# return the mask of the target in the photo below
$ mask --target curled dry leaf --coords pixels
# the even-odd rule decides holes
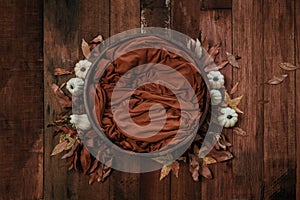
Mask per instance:
[[[51,86],[56,98],[61,106],[66,107],[72,107],[72,102],[69,97],[65,95],[61,89],[55,84],[53,82],[52,86]]]
[[[247,136],[246,130],[245,132],[243,129],[242,129],[238,127],[234,127],[233,129],[233,133],[235,133],[237,135],[243,136]]]
[[[219,151],[215,149],[212,149],[208,156],[209,156],[213,158],[218,162],[223,162],[229,160],[233,158],[233,155],[228,151],[224,151],[226,150]]]
[[[86,148],[87,147],[83,147],[82,151],[81,149],[80,160],[83,171],[83,172],[85,175],[90,167],[91,163],[91,156],[89,152]]]
[[[223,61],[218,65],[212,64],[206,67],[205,67],[204,71],[208,73],[208,72],[213,71],[217,71],[225,67],[229,62],[227,61]]]
[[[176,177],[177,178],[178,178],[179,170],[179,163],[178,161],[174,161],[172,164],[163,166],[163,168],[161,170],[160,176],[160,180],[161,180],[167,176],[170,172],[171,171],[173,172]]]
[[[64,151],[66,146],[68,143],[68,141],[64,140],[66,141],[63,141],[55,146],[51,154],[51,156],[57,155],[58,154]]]
[[[212,179],[212,177],[213,179],[212,174],[210,170],[207,166],[208,165],[203,164],[205,165],[202,165],[202,168],[201,166],[199,171],[202,176],[208,179]]]
[[[284,75],[279,76],[281,77],[275,76],[267,82],[268,84],[272,85],[276,85],[282,83],[288,76],[288,74],[282,74]]]
[[[233,109],[238,113],[244,114],[243,113],[243,111],[242,111],[237,107],[240,103],[243,97],[243,95],[233,99],[232,100],[230,96],[226,91],[225,94],[225,101],[227,105]]]
[[[280,68],[281,68],[287,71],[293,71],[299,69],[299,68],[292,64],[287,62],[282,63],[280,64]]]
[[[94,38],[91,42],[94,43],[99,43],[103,42],[103,36],[102,35],[98,35],[98,36]]]
[[[72,73],[72,72],[66,70],[61,68],[56,68],[54,71],[54,75],[58,76],[63,75],[73,74]]]
[[[209,156],[203,158],[203,162],[208,165],[210,164],[217,163],[217,161],[213,158]]]
[[[78,146],[78,145],[77,141],[72,147],[69,152],[64,155],[61,159],[69,158],[69,157],[73,156],[74,153]]]
[[[90,54],[90,48],[88,43],[83,39],[82,40],[81,47],[83,55],[86,57],[84,58],[88,58]]]
[[[214,61],[215,59],[219,53],[220,51],[220,46],[222,45],[219,44],[217,44],[213,46],[208,50],[208,53],[211,57]]]
[[[237,61],[235,56],[228,52],[226,52],[227,58],[229,62],[229,65],[230,63],[233,67],[240,68],[240,67]]]
[[[230,94],[234,94],[237,90],[238,88],[239,82],[237,82],[232,88],[230,92]]]

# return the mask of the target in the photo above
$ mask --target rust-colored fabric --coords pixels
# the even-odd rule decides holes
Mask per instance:
[[[145,126],[150,123],[149,112],[149,108],[153,105],[159,103],[165,108],[167,116],[166,122],[163,128],[160,132],[153,136],[148,138],[140,138],[132,137],[130,133],[123,132],[114,121],[110,103],[111,102],[112,92],[116,84],[122,75],[134,67],[148,63],[147,69],[139,72],[144,74],[148,70],[151,70],[151,63],[158,63],[166,65],[174,69],[183,75],[190,84],[196,94],[200,110],[199,116],[188,116],[185,120],[187,130],[194,127],[190,123],[194,123],[193,120],[199,120],[204,118],[204,114],[207,109],[207,100],[208,90],[201,76],[193,64],[188,62],[179,55],[189,56],[185,52],[158,38],[151,36],[151,37],[125,41],[117,47],[110,49],[99,62],[97,70],[93,75],[95,80],[99,77],[105,67],[107,67],[100,80],[97,84],[91,87],[96,87],[96,94],[91,93],[91,98],[95,98],[94,116],[107,136],[112,142],[125,149],[137,152],[149,152],[157,150],[169,143],[182,142],[180,141],[172,141],[180,125],[181,111],[179,103],[173,92],[164,86],[158,84],[150,83],[137,88],[131,97],[129,103],[129,110],[133,121],[140,126]],[[160,46],[169,45],[174,53],[169,52],[163,49],[157,49],[148,44],[157,42]],[[126,53],[126,50],[137,48],[140,44],[143,47]],[[184,88],[178,88],[178,91],[187,89],[182,86]],[[120,97],[120,105],[124,99]]]

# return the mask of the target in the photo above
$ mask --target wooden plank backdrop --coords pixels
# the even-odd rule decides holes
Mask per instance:
[[[290,62],[300,67],[300,1],[296,0],[225,0],[88,0],[17,0],[0,0],[0,146],[0,199],[155,199],[295,199],[300,199],[300,102],[300,70],[288,72],[288,77],[282,84],[274,86],[265,84],[267,80],[284,72],[278,67],[281,62]],[[210,44],[222,43],[222,58],[226,57],[225,50],[243,58],[239,62],[241,69],[235,69],[229,66],[221,70],[226,77],[226,87],[230,89],[238,81],[239,89],[235,96],[245,95],[240,107],[246,113],[237,124],[249,133],[247,137],[237,136],[227,129],[225,133],[233,145],[232,151],[235,157],[232,161],[211,166],[214,176],[213,180],[201,179],[198,183],[192,180],[186,164],[181,165],[178,179],[172,174],[159,182],[159,171],[149,173],[135,174],[114,171],[104,183],[88,185],[88,177],[73,171],[68,171],[64,161],[57,157],[50,157],[51,152],[57,141],[52,128],[47,128],[47,124],[53,121],[61,109],[52,97],[51,84],[60,82],[61,78],[53,76],[53,72],[56,67],[71,69],[77,61],[83,58],[80,47],[82,37],[89,40],[101,33],[105,38],[129,29],[150,26],[169,28],[176,30],[195,38],[199,36],[199,30],[207,38]]]

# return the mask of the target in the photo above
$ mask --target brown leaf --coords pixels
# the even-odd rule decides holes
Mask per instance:
[[[99,43],[103,42],[103,36],[102,35],[98,35],[97,37],[92,40],[92,43]]]
[[[69,97],[65,95],[61,89],[55,84],[53,82],[52,86],[51,86],[56,98],[57,99],[59,104],[63,107],[72,107],[72,102]]]
[[[208,179],[212,179],[212,174],[209,168],[204,164],[204,166],[203,164],[199,171],[202,176]]]
[[[208,73],[208,72],[212,71],[216,71],[221,69],[225,67],[228,63],[228,61],[223,61],[218,65],[212,64],[206,67],[205,67],[204,71]]]
[[[161,170],[160,176],[160,180],[162,180],[164,178],[172,171],[176,177],[177,178],[178,178],[179,168],[179,163],[178,161],[174,161],[172,164],[163,166],[163,168]]]
[[[64,155],[61,159],[69,158],[70,157],[74,155],[74,153],[78,146],[78,145],[77,141],[72,147],[70,151]]]
[[[51,154],[51,156],[53,156],[58,154],[62,152],[62,150],[63,152],[65,148],[68,143],[69,142],[65,140],[65,141],[62,142],[56,145],[53,150]]]
[[[280,68],[281,68],[287,71],[293,71],[299,69],[299,67],[297,67],[294,65],[290,63],[285,62],[280,64]]]
[[[237,90],[238,88],[239,82],[237,82],[232,88],[230,92],[230,94],[234,94]]]
[[[56,68],[54,71],[54,75],[60,76],[61,75],[65,75],[72,74],[72,72],[66,70],[61,68]]]
[[[234,127],[233,129],[233,133],[234,133],[241,136],[247,136],[246,130],[245,132],[243,129],[242,129],[238,127]]]
[[[84,58],[88,58],[90,54],[90,48],[88,43],[83,39],[82,40],[81,47],[83,55],[86,57]]]
[[[226,52],[227,58],[229,62],[229,65],[230,63],[233,67],[240,68],[235,56],[228,52]]]
[[[81,151],[80,160],[84,175],[85,174],[86,174],[89,168],[90,168],[91,162],[91,156],[89,152],[86,148],[87,147],[83,147],[83,149]]]
[[[214,61],[216,57],[219,53],[220,49],[220,44],[217,44],[213,46],[208,50],[208,53],[211,57]]]
[[[268,84],[272,85],[276,85],[282,83],[288,76],[288,74],[282,74],[284,75],[279,76],[281,77],[275,76],[267,82]]]
[[[217,163],[217,161],[213,158],[209,156],[203,158],[203,162],[208,165],[209,164]]]
[[[270,102],[269,100],[258,100],[258,103],[261,104],[266,104]]]
[[[209,156],[213,157],[217,162],[221,162],[229,160],[233,158],[233,155],[228,151],[217,151],[216,149],[212,149],[210,153],[209,152]]]
[[[236,111],[236,112],[244,114],[243,113],[243,111],[242,111],[237,107],[242,99],[243,97],[243,95],[233,99],[232,100],[230,96],[226,91],[225,94],[225,101],[227,105]]]

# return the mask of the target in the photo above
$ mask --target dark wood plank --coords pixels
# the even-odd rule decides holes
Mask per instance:
[[[232,0],[200,0],[201,4],[201,7],[199,7],[203,10],[214,9],[231,9],[232,7]]]
[[[187,1],[183,0],[176,1],[172,1],[172,15],[171,28],[175,30],[185,34],[193,38],[198,38],[200,29],[199,24],[200,26],[200,20],[199,16],[200,8],[199,10],[200,5],[200,1],[196,0]],[[177,200],[190,199],[201,199],[201,182],[194,182],[189,171],[189,167],[187,163],[181,163],[180,168],[179,177],[170,176],[171,180],[171,199]]]
[[[43,70],[42,58],[43,46],[43,15],[42,10],[43,6],[43,2],[38,0],[25,0],[21,1],[13,0],[1,0],[0,3],[0,72],[0,148],[0,199],[39,199],[43,198]]]
[[[221,43],[221,53],[217,60],[219,62],[226,59],[226,52],[232,52],[232,38],[231,15],[231,10],[212,10],[210,11],[201,11],[199,16],[200,20],[200,29],[202,30],[203,36],[206,37],[210,45]],[[232,165],[232,161],[224,163],[219,163],[214,165],[210,165],[209,168],[212,170],[214,178],[213,180],[208,180],[202,179],[202,199],[231,199],[232,197]],[[226,89],[230,91],[233,85],[232,74],[233,71],[231,66],[228,65],[220,71],[225,77],[226,81],[225,85]],[[222,133],[232,142],[232,129],[224,129]],[[233,149],[237,148],[233,143]],[[222,183],[226,182],[226,184]]]
[[[141,28],[146,27],[157,27],[170,28],[170,21],[171,17],[170,13],[171,9],[170,6],[170,1],[160,0],[141,0]]]
[[[295,186],[296,182],[295,165],[296,160],[295,145],[295,72],[287,72],[280,69],[278,65],[282,62],[289,62],[294,63],[295,56],[294,43],[294,31],[295,27],[294,16],[294,1],[277,0],[279,1],[268,0],[263,2],[264,36],[264,80],[266,81],[276,75],[286,73],[290,76],[281,84],[276,86],[265,85],[264,90],[264,94],[265,100],[271,101],[265,105],[264,112],[264,168],[264,198],[269,199],[295,199]]]
[[[68,69],[72,68],[77,61],[83,58],[80,48],[81,38],[86,38],[87,42],[99,34],[103,34],[105,37],[109,37],[109,0],[95,1],[97,0],[87,1],[79,0],[77,1],[45,1],[44,16],[44,35],[45,39],[44,43],[45,55],[44,71],[45,91],[45,126],[55,119],[57,115],[61,110],[56,101],[53,97],[50,84],[65,81],[71,77],[61,78],[57,78],[53,76],[53,68],[60,67]],[[61,160],[59,156],[50,157],[51,152],[58,139],[53,137],[53,129],[45,128],[45,199],[109,199],[109,182],[108,180],[102,184],[96,182],[92,185],[88,185],[88,176],[74,171],[68,172],[65,165],[65,161]]]
[[[296,76],[295,78],[296,82],[295,86],[296,86],[295,90],[296,92],[295,96],[296,100],[295,120],[296,120],[296,159],[297,159],[296,166],[297,171],[296,172],[296,199],[300,199],[300,148],[300,133],[299,135],[300,129],[300,101],[299,103],[300,97],[300,70],[296,70]],[[300,12],[300,3],[299,1],[295,1],[295,12],[294,14],[296,15],[295,20],[296,24],[295,25],[295,41],[296,59],[296,66],[300,67],[300,15],[298,14],[299,15],[295,14]]]
[[[233,173],[232,198],[239,199],[258,199],[262,198],[261,193],[263,188],[262,177],[262,172],[263,166],[262,162],[263,154],[263,104],[259,104],[259,100],[263,100],[263,85],[264,81],[263,70],[263,64],[262,31],[257,31],[263,28],[262,24],[263,20],[261,12],[262,8],[262,1],[258,0],[248,1],[243,1],[233,0],[233,53],[243,57],[239,62],[241,69],[234,69],[234,82],[239,82],[240,86],[235,96],[245,95],[239,107],[246,113],[241,117],[238,125],[247,132],[248,136],[242,137],[234,134],[233,141],[233,151],[235,158],[233,161]]]
[[[170,2],[163,0],[141,0],[141,28],[148,27],[155,27],[170,28],[171,10],[170,6]],[[146,200],[155,200],[157,199],[166,200],[170,199],[170,177],[167,177],[161,181],[159,180],[160,176],[160,170],[158,170],[153,172],[145,173],[140,174],[140,180],[139,178],[140,186],[140,198]]]
[[[110,0],[110,37],[118,33],[135,28],[140,28],[140,0]],[[139,184],[139,180],[140,174],[127,173],[115,170],[109,178],[110,180],[110,199],[140,199]]]

